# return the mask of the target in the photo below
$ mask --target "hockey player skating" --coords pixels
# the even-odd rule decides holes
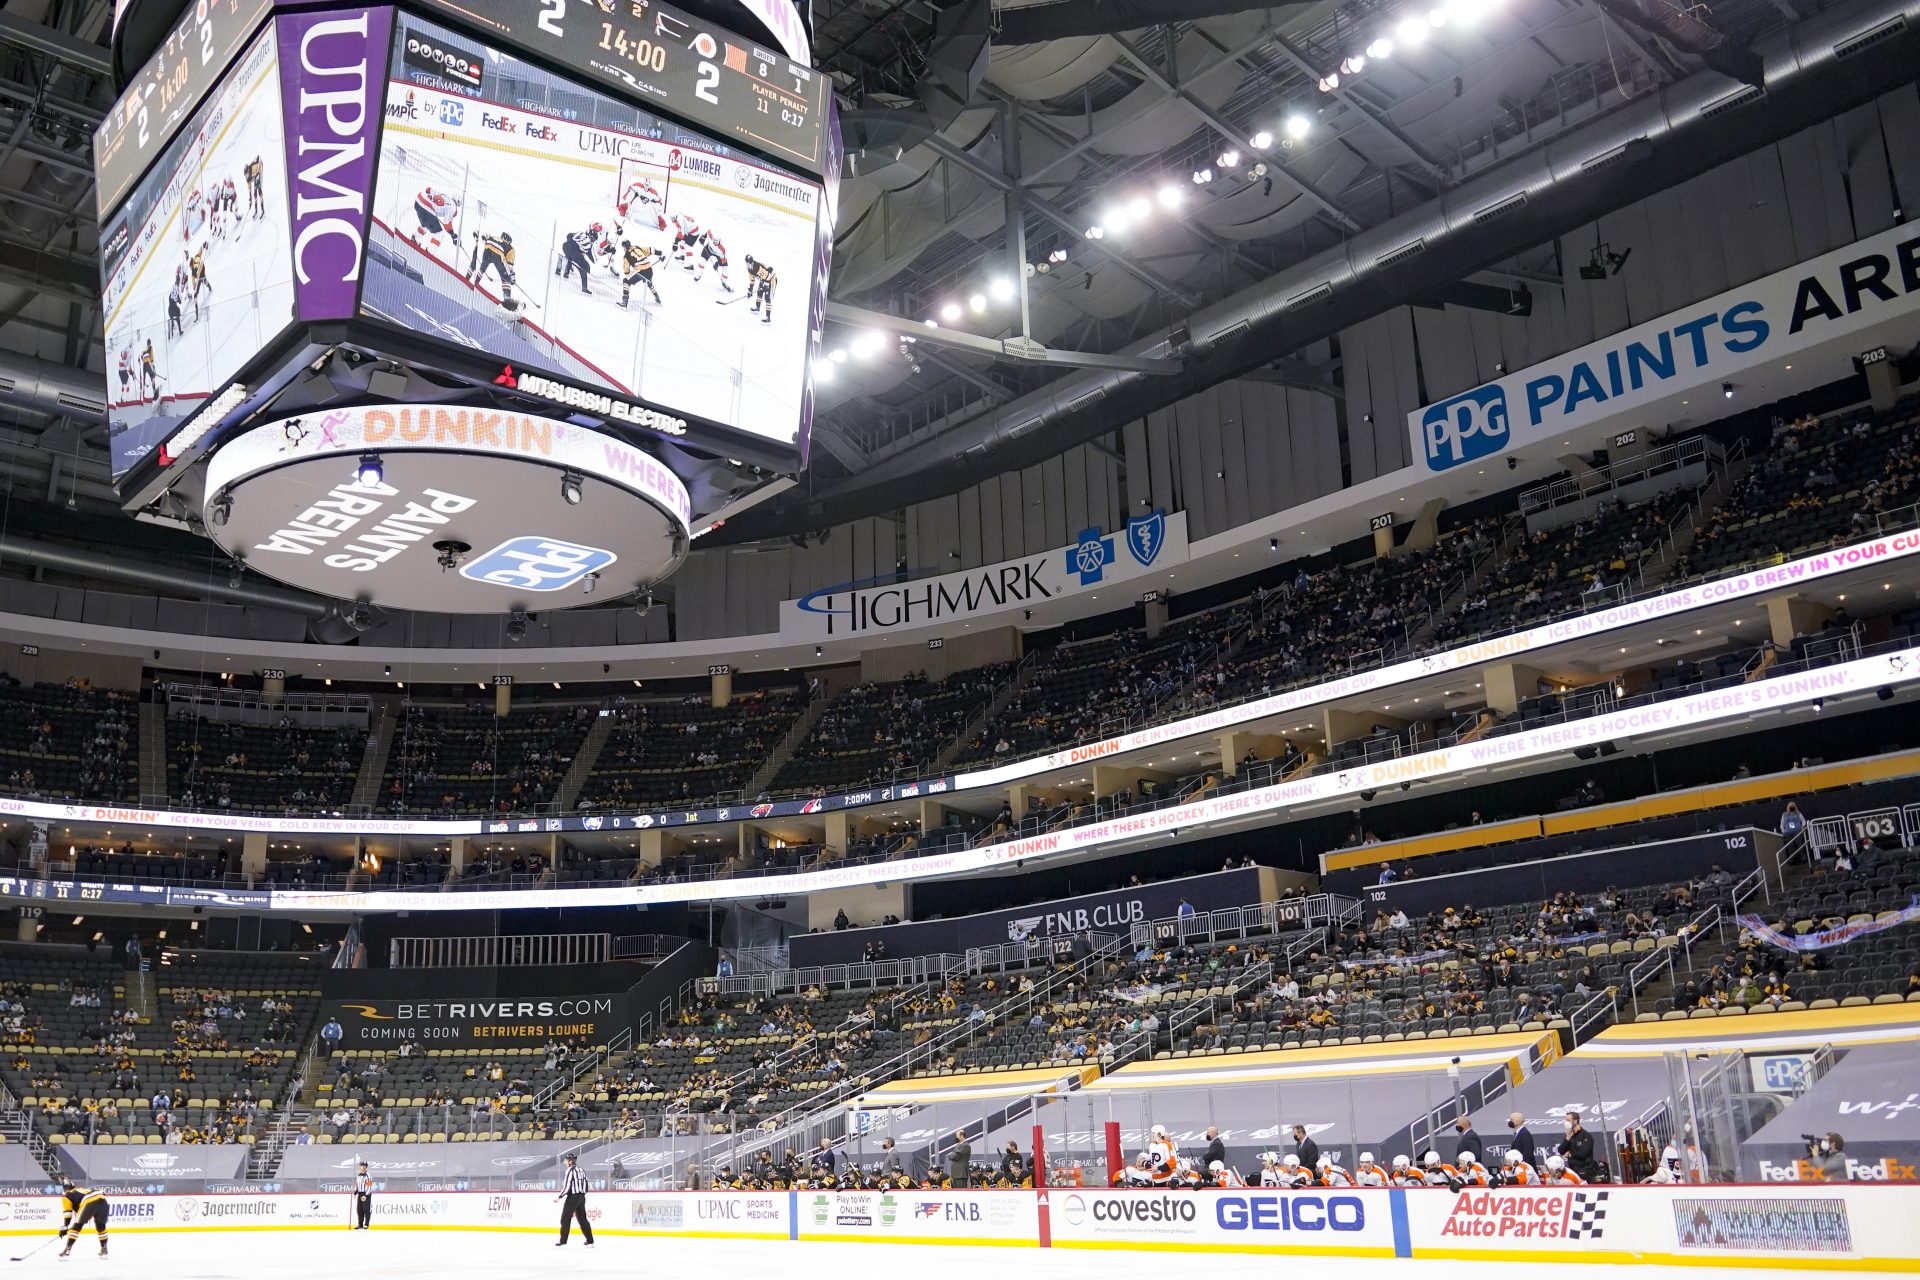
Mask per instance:
[[[658,251],[651,247],[636,245],[629,241],[622,241],[619,270],[622,282],[620,305],[627,308],[632,287],[636,284],[643,285],[656,304],[664,303],[653,279],[654,268],[660,259]]]
[[[708,230],[702,236],[697,259],[693,266],[696,283],[702,281],[708,264],[712,264],[722,289],[729,293],[734,292],[727,275],[728,261],[726,247],[716,231]]]
[[[157,399],[159,395],[159,378],[156,367],[156,354],[150,337],[146,342],[141,358],[140,381],[141,400]]]
[[[119,389],[121,401],[125,402],[135,393],[134,380],[133,355],[130,347],[123,347],[119,353],[118,364]]]
[[[196,322],[200,317],[200,294],[206,292],[210,303],[211,286],[208,274],[206,257],[209,245],[204,241],[199,251],[193,254],[188,263],[189,279],[189,291],[194,302]]]
[[[62,1181],[62,1200],[63,1220],[60,1230],[66,1241],[59,1257],[70,1256],[74,1244],[87,1226],[95,1227],[99,1245],[99,1256],[104,1257],[108,1255],[108,1206],[104,1192],[78,1186],[68,1177]]]
[[[690,272],[693,268],[693,253],[703,237],[703,230],[692,216],[685,214],[676,214],[670,219],[675,234],[669,249],[673,260]]]
[[[576,270],[579,274],[581,293],[590,293],[589,282],[593,258],[611,255],[611,246],[605,238],[604,225],[596,221],[586,230],[568,236],[563,240],[561,261],[556,267],[555,274],[564,280],[572,278]]]
[[[247,184],[250,214],[257,219],[265,216],[265,205],[263,183],[263,160],[257,156],[246,165],[243,172]]]
[[[471,284],[483,283],[490,271],[499,279],[502,300],[513,302],[512,288],[516,281],[514,242],[510,233],[503,231],[495,235],[482,235],[475,246],[466,279]]]
[[[184,335],[182,296],[180,285],[176,284],[170,291],[168,297],[167,335],[171,337]],[[123,383],[127,372],[123,365],[122,373]]]
[[[752,312],[760,315],[763,324],[770,324],[774,293],[777,286],[777,274],[771,265],[749,255],[745,259],[748,277],[748,294],[752,299]]]
[[[461,242],[457,227],[460,205],[457,199],[427,186],[419,192],[414,203],[417,227],[412,239],[415,244],[437,252],[442,246],[442,236],[448,237],[455,246]]]

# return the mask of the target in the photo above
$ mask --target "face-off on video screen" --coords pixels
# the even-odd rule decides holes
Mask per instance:
[[[808,348],[808,296],[822,195],[818,182],[745,157],[712,139],[562,79],[443,27],[402,16],[392,55],[362,305],[363,312],[439,340],[779,443],[793,444],[800,418]]]

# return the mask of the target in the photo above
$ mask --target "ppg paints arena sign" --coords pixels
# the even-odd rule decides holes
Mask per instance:
[[[483,998],[455,1000],[373,1000],[329,1002],[325,1016],[342,1026],[341,1048],[377,1048],[412,1041],[431,1047],[480,1047],[536,1045],[554,1039],[603,1041],[626,1025],[625,994]]]
[[[653,457],[608,435],[546,417],[467,406],[377,405],[326,411],[257,426],[223,445],[208,465],[204,518],[210,535],[222,548],[264,574],[323,595],[430,611],[475,613],[562,608],[586,603],[599,590],[616,596],[669,575],[685,555],[691,499],[680,480]]]

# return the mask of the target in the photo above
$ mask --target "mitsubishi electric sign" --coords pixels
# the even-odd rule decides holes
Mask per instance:
[[[1904,225],[1409,413],[1412,454],[1439,473],[1551,434],[1579,430],[1673,395],[1725,381],[1747,370],[1868,329],[1920,307],[1920,233]]]
[[[828,587],[781,605],[780,632],[783,641],[794,642],[861,636],[884,637],[1039,605],[1048,601],[1088,593],[1188,560],[1186,516],[1159,512],[1130,519],[1114,533],[1093,527],[1081,532],[1073,544],[1028,557],[944,575],[903,580],[890,575]]]

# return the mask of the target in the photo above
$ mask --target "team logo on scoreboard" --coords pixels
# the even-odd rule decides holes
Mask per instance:
[[[460,565],[459,573],[472,580],[522,590],[548,592],[563,590],[612,565],[618,557],[611,551],[552,538],[525,535],[508,539],[491,550]]]

